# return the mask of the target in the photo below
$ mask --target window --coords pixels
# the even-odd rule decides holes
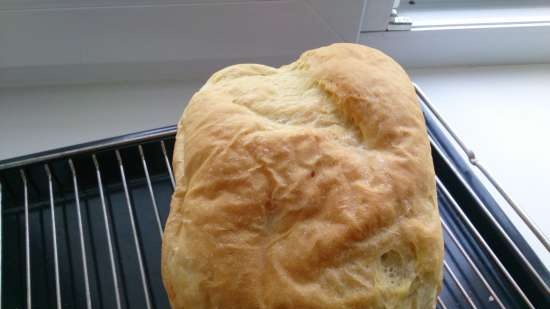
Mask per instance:
[[[412,21],[412,30],[424,30],[438,28],[459,28],[474,27],[478,28],[491,27],[517,27],[540,26],[550,26],[550,9],[548,1],[534,0],[519,1],[503,0],[466,1],[448,0],[410,0],[406,1],[401,1],[397,9],[400,16],[404,16],[408,18]]]
[[[550,63],[550,4],[548,0],[527,0],[523,1],[503,0],[414,0],[400,1],[368,0],[365,11],[359,42],[382,50],[391,55],[406,67],[473,65],[487,65],[535,63]]]

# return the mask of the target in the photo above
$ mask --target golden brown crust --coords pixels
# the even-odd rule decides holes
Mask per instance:
[[[162,258],[163,280],[173,308],[275,309],[290,308],[433,308],[442,278],[443,243],[435,196],[435,179],[425,125],[410,80],[398,64],[377,50],[355,44],[337,44],[305,52],[296,62],[278,69],[252,64],[237,65],[218,71],[190,101],[179,124],[173,160],[176,188],[164,234]]]

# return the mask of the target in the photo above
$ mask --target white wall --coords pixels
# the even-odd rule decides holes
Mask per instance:
[[[194,79],[198,76],[209,76],[213,70],[235,63],[254,62],[274,64],[287,62],[306,50],[338,41],[356,41],[360,26],[364,0],[339,1],[337,5],[331,0],[258,0],[252,1],[230,0],[42,0],[1,0],[0,5],[0,86],[77,83],[140,80]]]
[[[411,76],[439,109],[451,126],[496,178],[517,203],[526,211],[546,234],[550,236],[550,202],[548,198],[550,184],[550,64],[544,65],[516,65],[504,66],[447,68],[410,70]],[[509,207],[502,207],[517,224],[540,254],[547,266],[550,266],[550,254],[539,244]]]
[[[128,133],[175,124],[179,118],[186,103],[198,87],[199,83],[188,83],[176,81],[168,82],[152,82],[80,85],[0,88],[0,160],[22,155]]]

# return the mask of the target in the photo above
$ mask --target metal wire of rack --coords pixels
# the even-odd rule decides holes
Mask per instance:
[[[505,191],[502,187],[477,158],[474,152],[468,147],[465,144],[458,136],[433,105],[421,89],[415,84],[415,89],[418,96],[426,108],[436,117],[439,122],[445,129],[464,153],[467,157],[469,162],[479,170],[489,181],[518,215],[546,249],[548,251],[550,251],[550,243],[547,237],[528,215],[512,199]]]
[[[162,228],[169,211],[169,202],[175,183],[170,163],[176,127],[172,126],[0,162],[0,266],[1,271],[0,302],[3,308],[169,308],[160,277],[160,251]],[[432,148],[437,176],[438,199],[445,240],[444,285],[437,300],[438,308],[550,308],[547,290],[548,272],[541,268],[518,236],[493,213],[486,201],[481,199],[447,154],[443,139],[429,123]],[[526,270],[529,274],[517,273],[518,269]]]

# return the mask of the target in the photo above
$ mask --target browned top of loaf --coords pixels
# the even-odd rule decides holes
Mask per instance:
[[[241,308],[433,308],[442,277],[443,244],[436,202],[434,173],[425,125],[411,82],[400,66],[383,53],[365,46],[350,44],[337,44],[305,52],[296,62],[278,69],[256,64],[235,65],[215,73],[189,103],[179,123],[173,162],[176,185],[164,234],[162,268],[164,282],[173,308]]]

